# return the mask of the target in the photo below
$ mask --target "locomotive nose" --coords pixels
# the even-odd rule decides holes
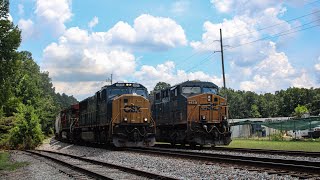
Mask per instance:
[[[114,107],[113,107],[115,112],[114,115],[115,115],[114,119],[116,119],[121,123],[125,122],[126,123],[148,123],[150,118],[151,113],[150,112],[150,105],[149,101],[145,98],[141,96],[137,95],[123,95],[115,99],[113,103]]]

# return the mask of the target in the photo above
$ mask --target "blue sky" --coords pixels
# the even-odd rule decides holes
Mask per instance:
[[[215,51],[219,50],[219,29],[222,28],[225,47],[225,59],[227,86],[235,89],[255,91],[259,93],[270,92],[291,87],[320,87],[320,1],[310,0],[301,1],[295,0],[288,1],[270,0],[207,0],[199,1],[195,0],[133,1],[120,1],[99,0],[95,1],[55,0],[16,0],[10,2],[10,14],[14,21],[22,30],[22,42],[20,50],[26,50],[31,52],[43,71],[49,71],[57,91],[73,95],[80,100],[92,94],[105,84],[105,80],[112,72],[115,81],[132,81],[142,83],[151,90],[157,82],[162,81],[174,84],[184,81],[196,79],[213,82],[221,86],[222,82],[220,53]]]

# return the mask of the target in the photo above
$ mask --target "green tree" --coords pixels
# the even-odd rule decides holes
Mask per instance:
[[[251,117],[256,118],[260,118],[261,116],[260,112],[259,111],[258,106],[256,104],[252,104],[254,105],[251,105]]]
[[[309,112],[306,106],[302,105],[301,107],[298,103],[298,105],[294,110],[294,115],[297,117],[303,117],[301,116],[307,113],[309,113]]]
[[[171,86],[169,83],[163,82],[158,82],[155,86],[153,90],[153,91],[157,91],[165,89]]]
[[[32,149],[41,144],[44,138],[44,136],[42,132],[38,117],[35,113],[34,107],[21,104],[20,104],[18,108],[18,112],[15,115],[17,119],[16,120],[15,127],[10,130],[9,144],[11,148],[20,149]]]
[[[16,60],[17,55],[16,51],[20,44],[21,40],[21,33],[17,26],[14,26],[14,24],[8,20],[9,8],[9,0],[0,0],[0,95],[1,93],[0,100],[0,110],[1,108],[6,115],[10,110],[6,108],[14,101],[13,92],[14,88],[13,87],[14,84],[12,80],[15,78],[15,72],[17,71],[16,66],[17,61]]]

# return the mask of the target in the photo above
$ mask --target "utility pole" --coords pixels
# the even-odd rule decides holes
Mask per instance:
[[[220,28],[220,40],[221,54],[222,66],[223,80],[223,85],[224,89],[226,89],[225,76],[224,67],[224,63],[223,48],[222,34],[222,30]]]

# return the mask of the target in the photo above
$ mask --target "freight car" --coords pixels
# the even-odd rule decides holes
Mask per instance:
[[[78,127],[79,113],[79,104],[75,104],[61,111],[57,117],[56,116],[55,127],[55,134],[57,139],[68,141],[72,141],[73,135],[73,129],[74,127]]]
[[[156,136],[157,141],[168,142],[172,144],[189,144],[190,146],[203,145],[228,145],[231,141],[231,136],[230,127],[228,123],[228,111],[226,99],[218,95],[218,86],[211,82],[191,81],[187,81],[154,93],[152,108],[152,114],[153,118],[156,122],[157,127]]]
[[[86,142],[104,144],[112,144],[117,147],[138,147],[153,146],[155,142],[155,123],[151,117],[150,103],[148,99],[148,91],[143,85],[136,83],[116,83],[108,86],[105,86],[93,96],[87,98],[79,103],[79,105],[74,105],[67,109],[60,112],[56,122],[56,133],[58,138],[62,139],[66,139],[73,142]]]

